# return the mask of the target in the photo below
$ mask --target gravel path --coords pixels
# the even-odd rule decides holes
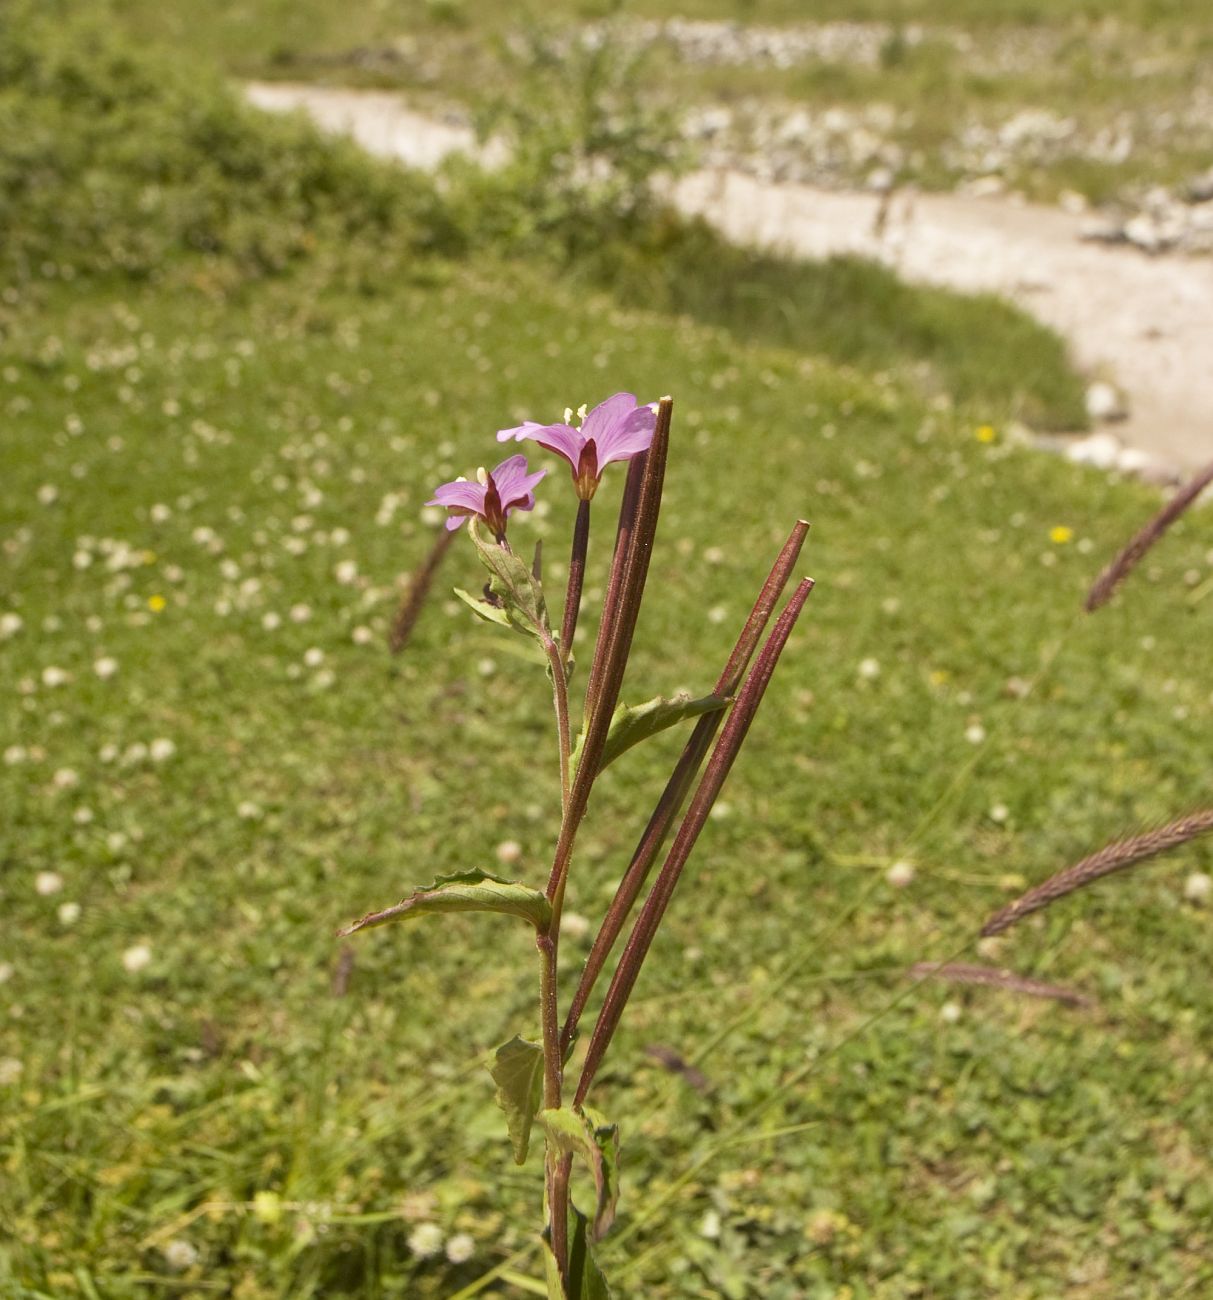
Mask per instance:
[[[911,280],[969,291],[994,291],[1011,299],[1067,338],[1078,366],[1093,376],[1110,380],[1125,395],[1128,415],[1114,425],[1115,436],[1131,448],[1166,465],[1188,470],[1213,460],[1213,259],[1165,255],[1151,257],[1131,247],[1082,242],[1082,218],[1052,208],[952,195],[896,195],[887,203],[880,195],[839,193],[796,184],[766,182],[731,171],[702,171],[685,178],[675,189],[676,203],[686,211],[704,214],[730,238],[812,256],[854,252],[885,262]],[[288,84],[253,84],[246,89],[252,103],[269,110],[305,109],[322,128],[349,134],[368,151],[416,166],[433,167],[446,153],[475,147],[469,129],[412,112],[397,94]]]

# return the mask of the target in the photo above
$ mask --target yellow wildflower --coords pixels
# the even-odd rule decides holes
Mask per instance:
[[[148,600],[148,606],[151,611],[157,613],[162,611],[166,608],[167,602],[164,596],[159,594],[154,594]]]
[[[1049,536],[1051,541],[1056,544],[1061,545],[1069,543],[1073,537],[1073,529],[1064,525],[1056,525],[1050,531]]]

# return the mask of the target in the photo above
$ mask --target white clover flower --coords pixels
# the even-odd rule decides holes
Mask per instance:
[[[142,742],[134,742],[128,746],[123,755],[122,763],[130,765],[142,762],[148,757],[148,746]]]
[[[961,1007],[958,1003],[949,1001],[941,1006],[939,1014],[940,1018],[947,1024],[956,1024],[961,1018],[963,1013]]]
[[[14,966],[8,962],[0,962],[0,985],[7,983],[12,977],[15,972]]]
[[[590,921],[584,916],[575,912],[563,912],[560,927],[562,934],[574,939],[584,938],[590,930]]]
[[[879,676],[881,671],[881,667],[879,661],[874,658],[869,657],[862,660],[858,666],[858,673],[860,677],[869,680],[873,680]]]
[[[444,1241],[443,1230],[435,1223],[422,1223],[415,1228],[408,1238],[408,1245],[411,1252],[420,1259],[433,1258],[441,1252]]]
[[[471,1259],[475,1254],[476,1244],[474,1238],[468,1233],[459,1233],[452,1236],[447,1243],[445,1253],[449,1262],[456,1265],[464,1263]]]
[[[495,851],[498,861],[504,864],[514,864],[522,857],[522,846],[515,840],[506,840],[498,844]]]
[[[368,645],[373,641],[374,637],[372,630],[364,625],[356,626],[352,631],[351,636],[354,643],[360,646]]]
[[[291,607],[289,614],[291,621],[298,624],[306,622],[312,617],[312,610],[308,605],[300,603]]]
[[[132,946],[124,951],[121,958],[124,969],[131,974],[135,974],[144,970],[150,963],[152,959],[152,951],[149,945],[140,943]]]
[[[60,905],[57,911],[57,915],[61,924],[68,926],[75,924],[81,915],[81,905],[73,900]]]
[[[341,585],[352,585],[358,578],[358,567],[356,561],[346,560],[337,564],[334,569],[334,576]]]
[[[988,814],[991,820],[999,824],[1003,824],[1008,820],[1010,813],[1009,808],[1004,804],[1000,802],[991,807]]]
[[[8,1086],[14,1084],[20,1079],[24,1068],[23,1064],[19,1059],[12,1057],[0,1058],[0,1086]]]
[[[57,500],[59,495],[58,488],[52,484],[42,484],[37,491],[37,499],[39,503],[45,506],[52,505]]]
[[[1213,892],[1213,877],[1200,871],[1189,874],[1185,881],[1184,888],[1184,897],[1187,901],[1199,905],[1208,902]]]
[[[246,800],[241,802],[237,805],[236,812],[238,817],[244,820],[255,820],[260,819],[263,814],[262,808],[255,802]]]
[[[20,615],[10,611],[0,615],[0,639],[9,639],[21,630],[24,625],[24,621]]]
[[[55,787],[61,789],[68,789],[73,788],[79,784],[79,775],[71,768],[62,768],[53,773],[52,782]]]
[[[95,661],[93,667],[95,674],[102,680],[107,680],[116,674],[119,666],[117,660],[108,656],[103,656]]]
[[[176,755],[176,745],[170,738],[155,738],[149,746],[149,754],[153,762],[164,762]]]
[[[964,735],[966,740],[970,743],[975,745],[980,744],[986,739],[986,732],[983,726],[979,723],[972,723],[966,729]]]
[[[194,1266],[199,1261],[199,1251],[194,1245],[184,1239],[176,1238],[167,1242],[162,1248],[162,1255],[168,1267],[177,1272],[183,1272]]]
[[[317,647],[312,647],[305,651],[303,658],[304,664],[309,667],[318,667],[324,660],[325,656],[323,650]]]
[[[23,745],[11,745],[4,750],[3,755],[3,759],[6,764],[10,766],[15,766],[27,760],[28,752]]]
[[[273,611],[268,611],[262,616],[261,623],[263,628],[267,631],[273,631],[280,627],[281,623],[281,616],[277,613]]]
[[[152,522],[157,523],[164,523],[171,517],[172,511],[170,507],[162,503],[155,503],[150,508],[149,515]]]
[[[902,860],[894,863],[889,867],[886,873],[886,881],[891,885],[898,888],[903,888],[909,885],[914,880],[916,873],[914,865],[907,861]]]
[[[86,825],[91,824],[94,819],[94,814],[91,808],[84,806],[80,806],[73,813],[73,821],[78,825]]]
[[[43,669],[41,679],[44,685],[50,688],[56,688],[65,684],[71,680],[71,674],[66,670],[60,667],[52,665]]]
[[[314,674],[312,678],[312,685],[314,689],[321,690],[329,689],[335,683],[335,673],[330,669],[324,668]]]
[[[112,763],[118,758],[119,752],[118,746],[111,742],[107,742],[98,752],[99,760],[103,763]]]
[[[79,571],[83,571],[89,568],[93,562],[93,558],[92,554],[84,550],[78,550],[73,554],[72,561],[73,567]]]
[[[38,894],[44,896],[51,896],[61,891],[64,884],[63,877],[57,872],[48,870],[37,873],[35,880],[35,889]]]

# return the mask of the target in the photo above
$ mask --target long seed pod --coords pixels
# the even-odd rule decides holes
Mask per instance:
[[[406,646],[419,617],[441,562],[459,534],[460,530],[448,530],[444,528],[434,543],[425,561],[413,575],[392,623],[389,634],[389,648],[392,654],[399,654]]]
[[[1117,588],[1152,547],[1213,481],[1213,462],[1180,489],[1171,499],[1140,531],[1101,574],[1090,590],[1085,602],[1085,610],[1093,612],[1108,602]]]
[[[603,1059],[680,876],[745,739],[782,652],[813,586],[812,579],[803,579],[787,603],[738,696],[653,887],[636,920],[605,997],[604,1004],[594,1028],[573,1104],[582,1104]]]
[[[921,962],[913,965],[908,973],[914,979],[933,978],[946,982],[991,987],[1013,993],[1059,1001],[1071,1006],[1086,1007],[1094,1005],[1093,999],[1080,991],[1022,976],[1010,970],[967,963],[947,963]]]
[[[983,937],[997,935],[1024,918],[1063,897],[1103,877],[1164,853],[1213,830],[1213,808],[1193,813],[1163,827],[1114,842],[1053,876],[998,911],[986,923],[980,932]]]
[[[576,834],[587,807],[591,788],[598,771],[611,720],[618,698],[642,599],[660,511],[673,402],[667,396],[660,401],[653,440],[646,455],[630,531],[625,543],[622,531],[617,543],[617,553],[627,547],[619,568],[619,579],[610,610],[605,608],[587,694],[595,689],[593,674],[598,673],[597,696],[587,708],[585,735],[546,890],[549,900],[561,897]]]
[[[699,718],[639,840],[626,871],[591,948],[562,1031],[562,1045],[567,1049],[593,988],[678,813],[724,717],[723,711],[714,711]],[[801,519],[793,528],[769,574],[713,691],[718,697],[734,696],[769,620],[799,558],[810,525]]]

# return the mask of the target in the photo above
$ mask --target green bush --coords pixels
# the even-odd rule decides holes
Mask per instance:
[[[149,275],[184,250],[227,258],[245,276],[278,273],[325,243],[342,246],[359,237],[381,250],[384,263],[423,249],[450,250],[458,240],[429,178],[376,165],[347,142],[325,139],[299,119],[272,119],[244,105],[218,77],[138,49],[97,23],[60,17],[21,4],[0,16],[0,269],[13,278],[116,270]]]

